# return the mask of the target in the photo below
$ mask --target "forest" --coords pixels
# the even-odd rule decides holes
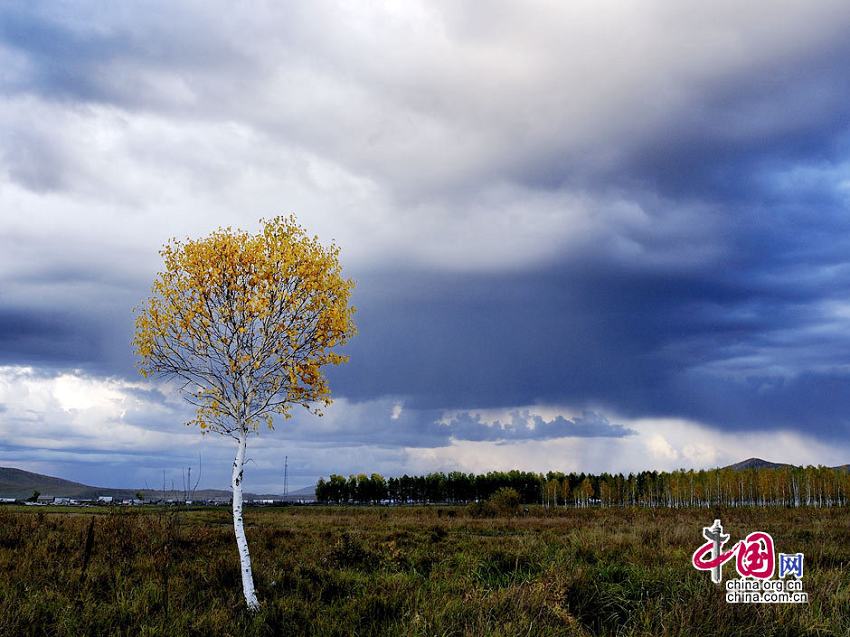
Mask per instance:
[[[321,478],[315,487],[318,502],[341,504],[396,504],[471,503],[484,501],[500,488],[514,488],[523,504],[540,504],[546,507],[630,506],[653,507],[770,506],[791,507],[810,506],[821,507],[846,505],[850,491],[850,473],[847,469],[818,466],[795,467],[785,466],[778,468],[679,470],[669,472],[645,471],[637,473],[597,474],[550,472],[495,471],[479,474],[459,472],[436,472],[427,474],[386,478],[378,473],[344,476],[333,474],[327,479]]]

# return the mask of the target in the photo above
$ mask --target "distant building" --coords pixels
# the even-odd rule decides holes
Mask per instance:
[[[97,501],[98,504],[112,504],[114,499],[113,496],[98,496]]]

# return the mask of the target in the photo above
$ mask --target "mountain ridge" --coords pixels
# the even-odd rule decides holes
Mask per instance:
[[[795,466],[787,463],[778,463],[767,461],[757,457],[751,457],[739,462],[723,467],[722,469],[742,470],[753,469],[768,469],[789,468]],[[832,467],[837,469],[842,467]]]
[[[130,499],[141,493],[145,500],[170,499],[184,499],[185,491],[173,489],[162,490],[145,488],[118,488],[98,487],[43,474],[36,473],[12,467],[0,467],[0,497],[23,499],[29,497],[36,491],[45,496],[93,499],[102,496],[111,496],[117,499]],[[314,494],[314,487],[305,487],[283,496],[278,494],[262,494],[244,493],[245,499],[270,499],[295,498]],[[230,498],[231,492],[225,489],[199,489],[194,492],[194,499],[199,500]]]

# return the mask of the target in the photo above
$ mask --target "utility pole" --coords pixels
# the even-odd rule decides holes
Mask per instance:
[[[288,456],[285,456],[284,476],[283,493],[284,496],[288,495]]]

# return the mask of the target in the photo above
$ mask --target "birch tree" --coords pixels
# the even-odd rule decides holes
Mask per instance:
[[[187,424],[233,438],[236,448],[232,471],[232,503],[234,528],[240,561],[243,592],[249,609],[259,608],[243,521],[242,488],[247,439],[264,424],[272,430],[275,414],[289,419],[293,407],[300,406],[317,415],[331,402],[329,387],[322,368],[348,361],[336,350],[354,334],[353,309],[349,304],[353,281],[342,277],[338,246],[323,247],[316,237],[309,238],[293,217],[278,217],[264,222],[258,234],[223,228],[202,239],[170,240],[161,251],[164,267],[154,280],[151,297],[137,310],[134,346],[140,358],[139,371],[146,377],[153,375],[177,382],[184,397],[195,407],[195,418]]]

